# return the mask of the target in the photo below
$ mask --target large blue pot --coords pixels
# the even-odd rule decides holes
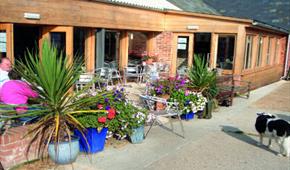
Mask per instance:
[[[132,143],[135,144],[142,143],[144,139],[144,126],[140,126],[142,127],[134,128],[132,133],[130,137]]]
[[[54,143],[50,143],[48,147],[48,154],[49,156],[55,163],[60,164],[69,164],[75,161],[79,152],[79,138],[77,137],[72,137],[72,138],[71,142],[60,142],[58,145],[58,154],[56,154],[55,145]]]
[[[99,133],[98,130],[95,128],[87,128],[85,133],[84,133],[87,140],[87,143],[84,137],[82,135],[80,131],[76,130],[74,131],[75,135],[79,137],[80,139],[80,150],[81,152],[94,153],[102,151],[104,148],[106,137],[106,133],[107,135],[108,128],[102,128],[102,129]]]
[[[181,115],[181,119],[186,120],[190,120],[194,118],[194,112],[188,112],[190,113],[183,114]]]

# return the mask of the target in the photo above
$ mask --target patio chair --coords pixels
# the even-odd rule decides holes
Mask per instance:
[[[75,88],[77,92],[81,90],[89,84],[91,83],[91,87],[89,87],[89,89],[94,90],[95,90],[95,84],[92,82],[95,76],[93,73],[83,73],[85,74],[81,74],[78,81],[76,83],[76,88]]]
[[[167,102],[166,99],[156,97],[152,96],[144,95],[140,95],[140,97],[143,102],[143,103],[145,106],[150,112],[150,114],[152,114],[153,119],[150,124],[150,126],[148,130],[145,134],[145,138],[147,137],[153,125],[156,123],[162,127],[174,133],[174,134],[183,138],[185,138],[185,136],[184,127],[180,115],[181,117],[182,112],[178,109],[178,103],[176,102]],[[182,134],[176,133],[174,130],[173,124],[172,121],[173,118],[177,118],[177,119],[179,122]],[[166,106],[165,110],[156,111],[155,108],[156,102],[158,102],[162,103]],[[163,122],[159,120],[162,117],[164,117],[169,119],[169,121],[171,128],[166,127]]]
[[[141,82],[142,78],[142,74],[141,74],[143,69],[141,65],[134,65],[136,66],[132,66],[128,67],[130,66],[124,68],[124,80],[126,84],[128,82],[126,81],[130,78],[136,78],[136,82],[139,83]]]

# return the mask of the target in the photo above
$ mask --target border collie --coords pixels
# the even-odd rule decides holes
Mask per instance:
[[[263,137],[264,135],[268,137],[269,137],[269,141],[268,145],[269,149],[271,146],[271,142],[272,138],[274,138],[280,148],[280,153],[277,155],[280,156],[285,155],[286,157],[290,157],[290,124],[286,121],[275,117],[275,116],[268,113],[257,113],[258,116],[256,120],[255,127],[258,132],[260,136],[260,143],[259,141],[258,145],[262,145],[263,143]]]

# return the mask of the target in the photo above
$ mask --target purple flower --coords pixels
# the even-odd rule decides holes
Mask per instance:
[[[109,100],[108,98],[105,98],[105,99],[106,104]]]
[[[111,107],[110,106],[106,106],[105,109],[105,110],[109,110]]]

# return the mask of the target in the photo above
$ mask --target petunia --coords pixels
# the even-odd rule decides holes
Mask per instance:
[[[97,104],[97,108],[99,109],[103,109],[103,105],[101,104]]]
[[[110,107],[109,105],[105,107],[105,110],[108,110],[112,108]]]
[[[103,123],[107,122],[106,121],[106,117],[99,117],[98,120],[98,122]]]
[[[108,119],[110,119],[110,120],[114,118],[115,118],[116,113],[115,109],[109,109],[108,112]]]

